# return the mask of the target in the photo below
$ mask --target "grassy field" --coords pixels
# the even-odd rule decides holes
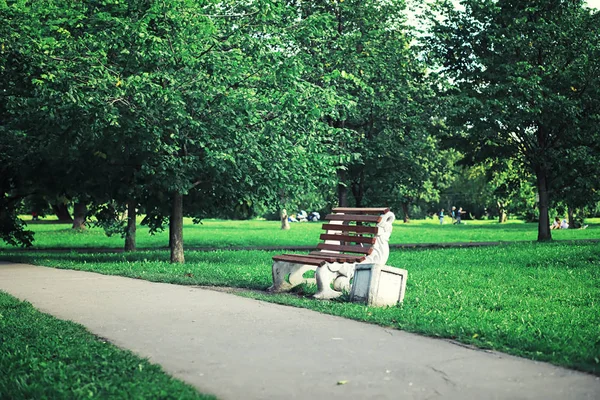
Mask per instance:
[[[24,399],[84,399],[97,398],[108,399],[211,399],[215,397],[201,395],[192,387],[165,374],[160,367],[112,345],[93,335],[77,324],[60,320],[35,310],[29,303],[19,301],[10,295],[0,292],[0,381],[0,398],[13,400]]]
[[[281,231],[279,222],[261,220],[239,221],[205,220],[201,225],[195,225],[186,218],[184,230],[184,241],[186,247],[217,247],[221,248],[236,247],[287,246],[316,246],[321,229],[321,223],[294,223],[289,231]],[[518,221],[510,221],[504,224],[499,224],[495,221],[469,221],[463,225],[453,225],[449,223],[441,226],[438,220],[415,220],[408,224],[396,221],[390,243],[396,244],[507,241],[537,240],[537,224]],[[28,221],[28,228],[36,232],[34,248],[123,248],[123,240],[118,236],[107,237],[102,229],[92,228],[80,232],[72,230],[68,224],[58,224],[49,219],[45,221]],[[600,219],[587,219],[589,226],[586,230],[561,230],[553,231],[553,238],[557,240],[600,239]],[[168,232],[162,232],[153,236],[149,235],[146,227],[139,226],[137,237],[138,248],[159,248],[168,246]],[[0,248],[9,248],[7,245],[0,243]]]
[[[388,264],[409,270],[407,292],[403,305],[387,308],[373,308],[341,301],[316,301],[307,296],[315,291],[314,287],[303,287],[292,295],[270,295],[262,291],[271,284],[271,257],[278,252],[240,251],[186,252],[186,265],[171,265],[167,251],[147,251],[131,254],[66,254],[35,252],[1,252],[0,258],[50,266],[119,275],[155,281],[192,285],[211,285],[255,289],[244,294],[256,298],[296,306],[436,337],[449,338],[465,343],[578,369],[600,375],[600,250],[598,243],[571,244],[555,242],[545,244],[525,243],[479,248],[457,248],[392,251]],[[238,222],[228,222],[235,227]]]

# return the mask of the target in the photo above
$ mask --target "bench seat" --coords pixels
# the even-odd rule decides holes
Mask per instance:
[[[321,266],[326,263],[343,262],[361,262],[366,257],[360,257],[349,255],[337,255],[334,253],[329,253],[313,252],[308,255],[285,254],[273,257],[273,260],[278,261],[292,262],[301,263],[309,265]]]

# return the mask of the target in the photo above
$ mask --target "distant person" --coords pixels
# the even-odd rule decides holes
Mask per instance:
[[[297,218],[299,222],[307,222],[308,220],[308,215],[306,211],[305,210],[301,210],[297,213],[296,218]]]
[[[452,223],[455,224],[456,222],[456,207],[454,206],[452,206],[451,213]]]
[[[550,227],[551,230],[560,229],[561,222],[559,217],[555,217],[553,224]]]
[[[462,214],[465,213],[462,209],[462,207],[460,207],[456,213],[456,224],[461,224],[461,222]]]
[[[444,219],[444,209],[442,208],[439,213],[439,217],[440,225],[443,225]]]
[[[39,216],[37,212],[35,211],[33,211],[32,214],[32,219],[33,221],[37,221],[39,220]]]
[[[312,222],[315,222],[320,220],[320,213],[314,211],[310,213],[308,217],[308,220]]]
[[[574,228],[577,229],[585,229],[589,226],[583,224],[583,220],[579,220],[578,222],[577,218],[574,222]]]
[[[566,219],[563,219],[560,225],[560,229],[568,229],[569,227],[569,225]]]

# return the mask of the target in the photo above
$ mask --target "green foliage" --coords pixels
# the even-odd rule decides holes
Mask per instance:
[[[18,218],[17,212],[18,206],[26,193],[16,191],[23,185],[23,178],[19,171],[19,163],[27,161],[27,152],[25,146],[22,145],[22,135],[6,131],[0,121],[0,237],[3,241],[12,245],[17,245],[30,246],[33,240],[33,235],[31,231],[25,230],[26,224]]]
[[[513,160],[536,177],[540,209],[539,240],[552,238],[548,227],[548,210],[552,197],[557,198],[562,185],[556,174],[563,174],[570,183],[575,183],[574,174],[566,173],[569,165],[586,166],[590,158],[589,154],[578,153],[576,149],[594,145],[600,106],[596,90],[598,86],[598,31],[600,14],[583,7],[583,1],[537,1],[526,2],[465,0],[461,2],[462,10],[455,9],[451,1],[436,2],[430,15],[431,33],[429,40],[430,55],[439,60],[444,74],[453,81],[453,89],[446,91],[452,104],[447,121],[461,131],[453,137],[455,144],[462,143],[466,153],[473,162],[491,159]],[[589,186],[577,186],[589,194]]]
[[[306,191],[315,192],[332,180],[332,137],[335,133],[324,124],[313,110],[330,108],[329,93],[301,78],[302,66],[292,55],[295,39],[285,22],[296,9],[266,0],[248,3],[169,1],[99,2],[77,3],[45,0],[28,4],[12,1],[2,10],[3,48],[0,82],[5,102],[0,110],[9,133],[22,132],[34,162],[18,164],[31,189],[51,197],[62,197],[92,204],[92,209],[101,210],[103,205],[114,201],[118,206],[134,200],[149,215],[146,221],[154,231],[163,229],[174,193],[186,194],[185,213],[197,218],[226,215],[252,216],[255,208],[279,206],[284,198]],[[303,186],[292,184],[292,176],[303,174]],[[97,214],[99,222],[109,227],[111,221]]]
[[[513,160],[503,160],[497,159],[471,166],[458,166],[455,175],[455,181],[441,195],[441,201],[437,208],[452,206],[461,207],[467,212],[467,216],[479,219],[487,217],[492,218],[499,218],[503,214],[507,216],[519,217],[527,222],[537,221],[536,198],[535,186],[532,177],[517,168]]]
[[[341,187],[351,190],[355,205],[397,205],[420,198],[436,197],[438,185],[442,186],[444,181],[440,165],[441,154],[437,150],[437,143],[431,136],[437,128],[432,119],[438,104],[434,101],[432,88],[436,83],[434,74],[430,74],[419,60],[411,42],[412,38],[405,24],[405,1],[350,1],[341,2],[319,1],[302,3],[297,9],[302,26],[297,31],[299,50],[298,55],[305,67],[305,78],[315,84],[330,90],[343,100],[328,111],[324,110],[322,116],[341,136],[335,140],[333,152],[337,157],[338,177]]]
[[[35,234],[31,231],[25,230],[26,225],[22,220],[18,218],[14,205],[12,204],[14,200],[4,196],[0,201],[0,238],[5,242],[13,246],[17,246],[19,245],[27,247],[31,246],[33,242],[33,236]]]
[[[0,292],[0,340],[2,347],[0,354],[0,368],[3,374],[0,380],[0,392],[4,398],[14,399],[49,398],[63,399],[110,398],[212,399],[212,396],[198,394],[195,389],[166,375],[160,367],[138,357],[127,351],[122,350],[91,334],[78,324],[60,320],[35,310],[29,303],[19,301],[13,297]]]
[[[92,225],[103,229],[107,236],[118,235],[122,238],[124,238],[126,234],[126,219],[124,216],[127,210],[121,205],[111,202],[111,203],[99,205],[91,213],[97,218],[92,221]]]
[[[435,6],[446,18],[434,18],[429,60],[418,52],[412,32],[405,24],[405,1],[349,1],[277,2],[261,0],[248,3],[211,1],[96,1],[75,3],[64,0],[42,0],[34,2],[6,1],[0,10],[0,141],[3,237],[25,245],[29,239],[15,218],[15,206],[27,196],[87,204],[92,212],[138,204],[153,232],[165,228],[174,194],[185,194],[184,213],[198,220],[209,217],[249,218],[266,211],[276,212],[283,207],[330,207],[336,183],[352,192],[356,205],[387,205],[407,212],[411,203],[432,204],[452,180],[457,151],[440,151],[437,137],[449,129],[459,129],[453,144],[472,161],[491,160],[494,165],[510,166],[510,176],[495,175],[495,194],[510,193],[500,200],[524,209],[528,185],[512,178],[525,167],[536,177],[543,219],[557,199],[579,209],[598,200],[598,125],[597,38],[598,15],[582,8],[580,2],[537,1],[516,7],[507,1],[465,1],[465,11],[455,11],[449,2],[441,1]],[[111,233],[123,230],[109,212],[98,212],[95,219]],[[549,225],[540,219],[540,230]],[[440,87],[446,96],[437,96]]]

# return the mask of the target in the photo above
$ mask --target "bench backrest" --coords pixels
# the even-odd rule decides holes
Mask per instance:
[[[317,245],[318,253],[339,253],[360,256],[360,262],[386,263],[389,253],[388,239],[391,233],[392,225],[395,218],[388,207],[378,208],[348,208],[338,207],[325,217],[326,223],[321,226],[327,232],[319,236],[324,242]]]

